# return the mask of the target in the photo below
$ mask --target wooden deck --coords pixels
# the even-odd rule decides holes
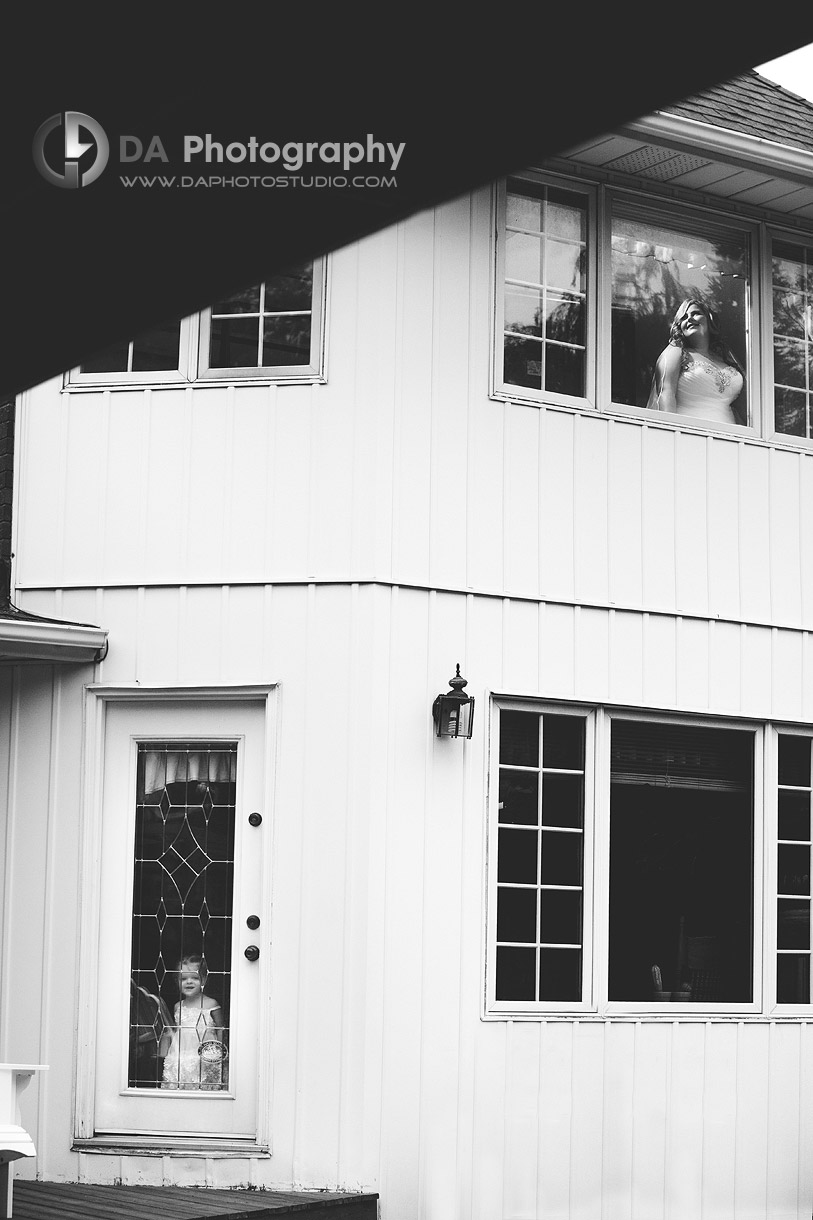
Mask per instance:
[[[278,1220],[285,1216],[296,1216],[306,1220],[376,1220],[378,1194],[357,1194],[204,1189],[189,1187],[104,1186],[39,1182],[19,1180],[13,1186],[13,1220],[117,1220],[125,1217],[129,1220],[264,1220]]]

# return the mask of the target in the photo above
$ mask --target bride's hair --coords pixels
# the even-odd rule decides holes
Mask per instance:
[[[716,314],[706,302],[698,297],[691,297],[683,300],[677,309],[670,328],[669,342],[673,345],[685,350],[687,345],[680,324],[683,317],[689,308],[693,306],[700,309],[707,318],[709,330],[709,349],[729,365],[737,369],[745,377],[745,371],[743,366],[722,338],[720,327]]]

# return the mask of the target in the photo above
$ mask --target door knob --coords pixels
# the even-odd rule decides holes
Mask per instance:
[[[248,818],[249,824],[254,827],[259,826],[262,822],[262,815],[257,812],[252,812]]]
[[[245,957],[250,961],[256,961],[260,955],[260,951],[258,947],[252,944],[246,947],[244,951]]]

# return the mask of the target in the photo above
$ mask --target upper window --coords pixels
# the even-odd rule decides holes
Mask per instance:
[[[508,703],[497,707],[493,730],[497,740],[489,845],[489,929],[487,1011],[493,1014],[528,1014],[553,1011],[663,1011],[677,1004],[686,1012],[810,1008],[811,800],[811,735],[781,731],[767,736],[774,763],[762,773],[762,726],[693,723],[559,706]],[[757,918],[765,891],[767,919]],[[764,823],[773,828],[767,841],[759,828]]]
[[[200,376],[223,376],[225,372],[247,377],[284,377],[304,373],[318,373],[321,324],[319,305],[321,298],[320,267],[308,263],[219,301],[202,316],[199,371]]]
[[[495,356],[494,391],[514,399],[567,404],[639,415],[658,411],[663,419],[740,434],[744,428],[757,435],[813,441],[813,246],[771,230],[764,223],[704,212],[574,180],[530,175],[511,179],[499,196],[497,329],[500,339]],[[773,401],[762,402],[760,388],[772,379]],[[761,273],[771,266],[772,283],[761,283]]]
[[[583,196],[541,185],[532,195],[509,189],[506,207],[504,323],[504,375],[507,383],[536,390],[583,398],[586,392],[587,238],[587,202]]]
[[[323,376],[325,284],[324,260],[316,260],[279,274],[218,301],[201,315],[156,326],[133,340],[120,342],[90,357],[69,375],[70,384],[98,384],[213,379],[313,379]]]
[[[775,241],[772,250],[774,401],[776,432],[811,439],[813,431],[813,247],[782,241]]]

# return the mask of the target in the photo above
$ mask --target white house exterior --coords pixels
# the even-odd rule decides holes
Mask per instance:
[[[214,306],[210,313],[20,395],[16,418],[14,605],[45,620],[84,625],[86,655],[12,654],[0,671],[3,802],[2,1057],[50,1066],[26,1093],[38,1175],[46,1180],[377,1190],[384,1220],[800,1219],[813,1206],[813,1008],[809,973],[813,677],[813,108],[752,74],[504,182],[426,212],[333,254],[308,277]],[[691,288],[713,298],[746,372],[743,423],[710,425],[645,409],[649,373],[677,301]],[[138,1074],[129,1046],[131,980],[174,1006],[177,958],[204,949],[230,1055],[206,1088]],[[436,738],[430,708],[459,664],[476,704],[471,740]]]

